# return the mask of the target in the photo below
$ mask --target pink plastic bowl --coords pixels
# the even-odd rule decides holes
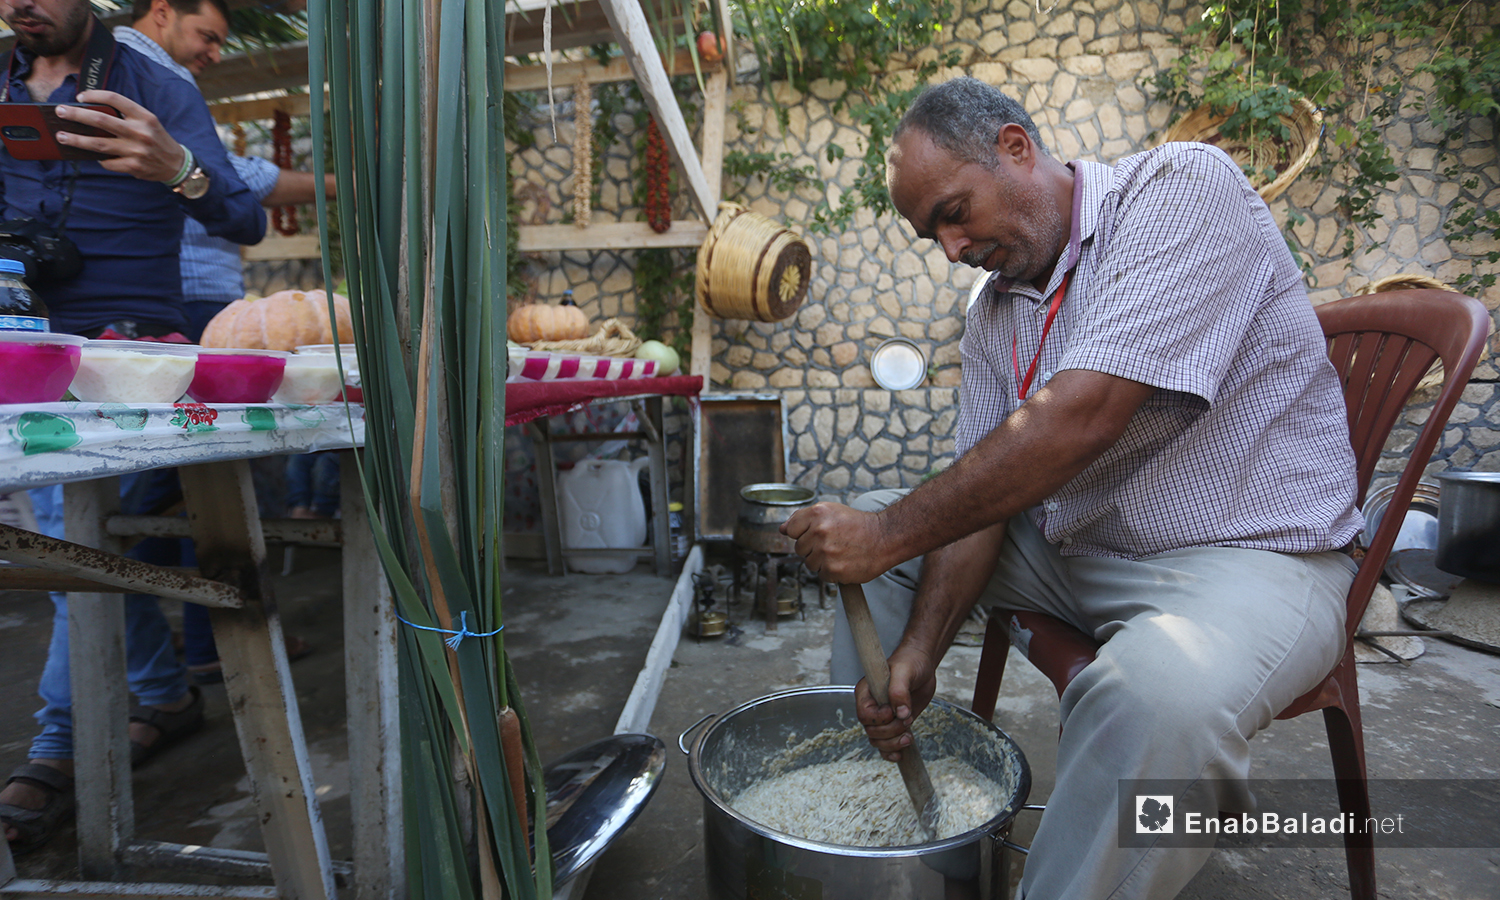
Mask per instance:
[[[35,332],[0,331],[0,371],[5,374],[0,380],[0,404],[57,402],[64,397],[80,365],[83,338],[72,335]]]
[[[276,351],[237,349],[212,349],[204,348],[198,357],[194,377],[187,390],[188,395],[197,402],[214,403],[263,403],[268,401],[282,382],[288,353]]]

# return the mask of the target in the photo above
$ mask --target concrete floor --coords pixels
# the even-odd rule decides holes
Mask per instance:
[[[701,799],[675,746],[677,735],[702,716],[787,687],[824,683],[832,608],[820,608],[809,586],[804,618],[783,619],[774,635],[759,621],[746,621],[748,603],[731,609],[740,634],[700,643],[684,636],[674,656],[650,726],[671,748],[663,783],[649,806],[596,865],[583,896],[589,900],[695,900],[705,896]],[[548,577],[535,567],[515,566],[506,577],[507,637],[544,761],[612,731],[674,586],[642,565],[629,575]],[[1360,666],[1370,777],[1500,778],[1500,658],[1429,639],[1426,653],[1409,668],[1392,665]],[[210,687],[206,729],[136,772],[137,830],[142,837],[245,849],[260,846],[223,688]],[[292,667],[333,856],[346,859],[350,854],[344,738],[338,557],[334,551],[297,550],[293,572],[275,585],[288,630],[309,639],[316,651]],[[1342,850],[1315,850],[1217,850],[1182,897],[1293,900],[1348,895]],[[50,628],[51,606],[43,593],[0,592],[0,677],[15,688],[0,697],[0,771],[22,763],[34,728],[35,688]],[[1500,898],[1500,850],[1381,850],[1376,857],[1381,896],[1485,900]],[[1050,684],[1014,656],[995,719],[1025,750],[1033,772],[1032,802],[1046,802],[1055,761],[1057,705]],[[1261,777],[1327,777],[1329,765],[1320,716],[1306,716],[1275,725],[1256,739],[1255,773]],[[17,860],[22,877],[76,878],[76,845],[69,829],[44,849]],[[942,695],[967,705],[978,655],[978,647],[957,647],[943,664]],[[1029,844],[1036,816],[1023,813],[1014,837]],[[142,879],[195,881],[176,872],[141,872]]]

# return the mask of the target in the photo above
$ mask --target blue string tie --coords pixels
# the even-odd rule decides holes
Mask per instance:
[[[460,618],[460,628],[456,630],[445,629],[420,625],[407,620],[398,613],[396,615],[399,621],[415,629],[450,635],[443,641],[450,649],[457,650],[462,641],[467,637],[476,637],[481,638],[497,635],[503,631],[506,626],[502,625],[492,631],[485,633],[477,633],[470,630],[467,624],[467,611],[461,611]]]

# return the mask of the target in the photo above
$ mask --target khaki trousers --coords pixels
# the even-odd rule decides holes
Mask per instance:
[[[1056,783],[1038,827],[1017,896],[1026,900],[1084,900],[1088,898],[1172,898],[1207,860],[1208,849],[1120,848],[1116,832],[1119,780],[1180,778],[1186,786],[1178,802],[1232,811],[1253,811],[1253,797],[1217,783],[1249,777],[1249,739],[1292,701],[1316,685],[1337,664],[1343,650],[1344,602],[1356,565],[1346,554],[1335,552],[1296,555],[1240,548],[1191,548],[1137,560],[1061,556],[1024,515],[1010,521],[997,569],[980,603],[1052,614],[1105,643],[1094,662],[1080,673],[1063,694]],[[922,559],[918,557],[891,570],[864,588],[886,654],[898,644],[916,590]],[[862,675],[842,608],[836,614],[831,683],[854,683]],[[885,489],[860,496],[854,507],[874,511],[894,503],[906,492]]]

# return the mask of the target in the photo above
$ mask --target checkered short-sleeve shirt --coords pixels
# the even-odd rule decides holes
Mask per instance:
[[[1063,554],[1136,558],[1194,546],[1232,546],[1301,553],[1340,548],[1364,526],[1355,504],[1355,467],[1342,395],[1300,274],[1266,205],[1226,154],[1207,145],[1174,143],[1121,160],[1114,166],[1074,161],[1073,234],[1046,292],[994,275],[971,308],[962,342],[963,376],[956,449],[962,455],[1019,407],[1012,340],[1022,373],[1037,350],[1047,309],[1070,261],[1077,263],[1061,309],[1041,350],[1032,394],[1058,371],[1087,368],[1156,387],[1117,443],[1029,515]]]

